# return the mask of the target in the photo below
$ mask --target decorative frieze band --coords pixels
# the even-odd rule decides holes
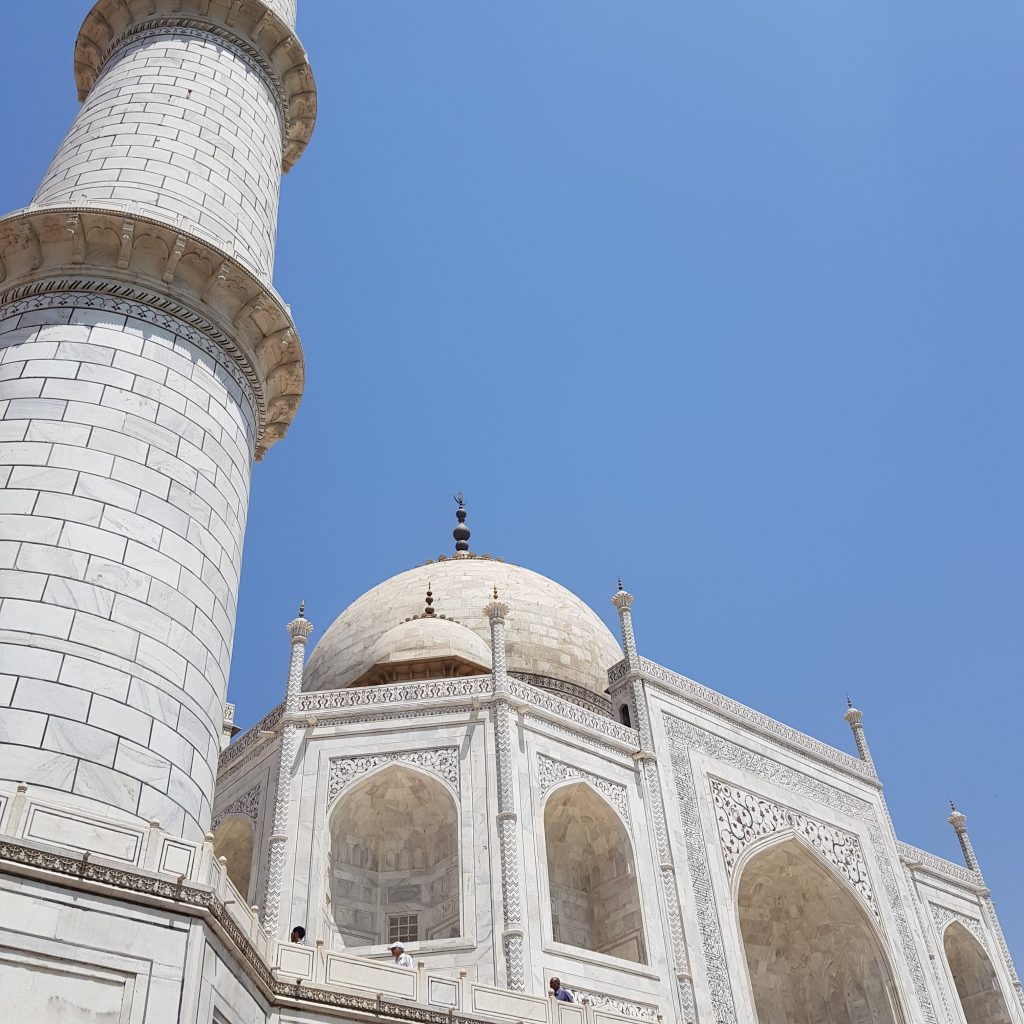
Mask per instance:
[[[330,806],[334,799],[360,777],[384,765],[398,763],[411,765],[442,780],[455,792],[460,792],[458,747],[437,748],[352,757],[334,758],[330,760],[327,801]]]
[[[897,846],[900,858],[914,869],[918,867],[976,890],[982,884],[981,876],[964,866],[937,856],[899,840]]]
[[[627,791],[625,786],[563,762],[539,754],[538,759],[541,793],[542,797],[553,787],[569,780],[583,780],[590,784],[612,804],[626,823],[630,823]]]
[[[845,878],[866,903],[877,919],[879,914],[871,888],[859,839],[853,835],[759,796],[747,792],[714,778],[709,778],[719,830],[719,839],[725,864],[731,877],[743,851],[759,838],[789,830],[800,836]]]
[[[722,712],[726,720],[738,720],[787,745],[808,753],[849,773],[877,782],[877,775],[873,769],[858,758],[787,726],[680,674],[671,671],[645,658],[640,658],[640,670],[645,677],[708,708]],[[626,677],[630,670],[627,662],[623,660],[609,670],[609,679],[612,684]]]
[[[578,1003],[588,1004],[595,1009],[607,1010],[631,1019],[654,1022],[658,1019],[658,1007],[650,1004],[632,1002],[616,997],[593,992],[586,989],[574,988],[572,990]]]
[[[489,695],[491,690],[491,675],[483,675],[408,683],[304,692],[299,695],[299,709],[302,714],[399,703],[408,703],[453,697],[463,697]]]

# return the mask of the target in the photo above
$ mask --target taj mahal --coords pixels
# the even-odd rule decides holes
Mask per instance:
[[[537,571],[476,550],[470,504],[456,497],[452,537],[315,629],[303,606],[281,630],[280,703],[241,734],[226,698],[251,471],[289,429],[303,391],[306,363],[290,310],[272,285],[280,181],[309,143],[318,107],[313,74],[296,32],[296,0],[99,0],[85,15],[72,61],[82,107],[30,203],[0,220],[0,984],[4,1020],[60,1024],[310,1024],[404,1021],[438,1024],[1024,1024],[1024,995],[961,810],[950,808],[964,863],[953,863],[898,840],[860,710],[849,705],[850,753],[803,734],[643,656],[643,604],[621,582],[608,593],[619,622],[617,635],[577,596]],[[555,999],[552,977],[572,996]]]

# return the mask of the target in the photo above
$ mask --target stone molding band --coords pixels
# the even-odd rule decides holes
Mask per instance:
[[[159,317],[171,317],[186,325],[188,339],[203,348],[233,377],[253,410],[257,426],[253,454],[258,462],[273,443],[284,436],[300,404],[305,376],[303,353],[291,314],[274,290],[259,280],[235,258],[199,236],[158,219],[130,211],[91,206],[37,206],[0,218],[0,308],[28,302],[31,309],[68,306],[73,293],[89,296],[83,305],[112,310],[134,302],[140,308],[130,315],[159,323]]]
[[[85,100],[112,55],[128,40],[149,32],[168,31],[210,34],[237,52],[251,67],[263,76],[277,100],[282,126],[282,168],[286,174],[304,152],[314,130],[317,107],[316,85],[306,54],[292,27],[259,0],[135,0],[98,0],[84,21],[75,46],[75,75],[80,103]]]

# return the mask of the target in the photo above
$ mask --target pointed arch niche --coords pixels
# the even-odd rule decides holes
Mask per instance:
[[[617,813],[592,787],[581,781],[556,788],[545,803],[544,822],[553,940],[642,964],[647,963],[641,909],[631,841]]]
[[[380,944],[400,939],[405,943],[458,937],[460,933],[458,818],[455,800],[443,783],[417,770],[395,763],[366,777],[343,793],[330,812],[329,893],[331,915],[346,948]]]
[[[758,1024],[902,1024],[892,973],[875,926],[858,897],[819,856],[794,837],[764,844],[744,862],[737,890],[737,910]]]
[[[943,935],[943,948],[964,1014],[967,1024],[1013,1024],[1001,992],[994,969],[985,951],[976,938],[962,924],[954,920],[948,925]]]
[[[238,891],[249,903],[253,899],[250,893],[254,842],[254,825],[248,816],[237,814],[229,814],[215,830],[213,842],[214,856],[226,858],[228,877]]]

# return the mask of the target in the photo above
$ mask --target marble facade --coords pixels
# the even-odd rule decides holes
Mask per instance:
[[[312,132],[317,94],[295,27],[295,0],[97,0],[80,32],[74,62],[82,108],[30,206],[0,220],[0,981],[5,1019],[75,1024],[324,1024],[328,1021],[747,1024],[1024,1024],[1024,996],[961,813],[951,815],[966,861],[962,867],[897,841],[859,711],[848,710],[856,756],[823,744],[639,655],[629,593],[615,593],[621,641],[571,592],[531,570],[471,552],[460,500],[455,552],[388,580],[351,604],[305,658],[313,626],[302,611],[290,624],[283,702],[233,741],[233,707],[224,703],[252,463],[284,435],[302,396],[305,363],[289,310],[271,287],[280,175],[299,158]],[[394,967],[386,948],[395,935],[405,940],[415,966]],[[554,1002],[546,990],[553,974],[577,995],[576,1003]],[[288,941],[301,923],[306,943]]]

